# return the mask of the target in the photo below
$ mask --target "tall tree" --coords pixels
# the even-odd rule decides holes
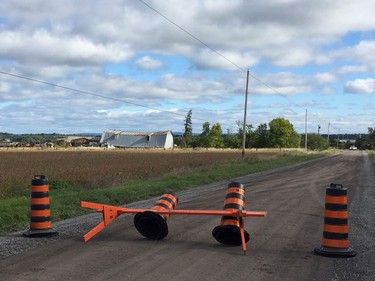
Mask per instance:
[[[307,148],[311,150],[324,150],[329,148],[329,141],[327,140],[328,139],[317,134],[308,134],[307,137]],[[305,138],[302,138],[302,141],[301,146],[304,147],[305,145]]]
[[[228,134],[224,135],[223,139],[224,147],[231,148],[240,148],[241,144],[241,140],[239,139],[238,134],[233,134],[229,128],[227,129],[227,133]]]
[[[187,114],[184,121],[184,132],[183,136],[182,145],[185,147],[189,147],[192,141],[192,110],[190,109]]]
[[[209,141],[210,147],[220,148],[224,146],[222,134],[221,124],[217,123],[213,125],[212,126],[209,136]]]
[[[210,123],[208,122],[206,122],[202,124],[202,132],[200,136],[200,143],[202,147],[208,148],[210,145],[209,139],[210,131]]]
[[[286,147],[300,147],[300,136],[294,129],[292,124],[287,120],[283,118],[276,118],[269,122],[270,142],[271,147],[283,148]]]
[[[269,147],[270,143],[269,142],[269,135],[270,135],[267,124],[265,123],[261,123],[263,124],[259,124],[257,128],[254,132],[255,136],[255,142],[254,147],[259,148],[264,148]]]
[[[252,124],[247,124],[245,129],[246,129],[245,135],[246,133],[245,142],[245,146],[248,148],[253,147],[255,142],[255,136],[253,130],[252,132],[253,126]],[[236,123],[238,127],[238,136],[242,143],[243,133],[243,122],[239,121],[236,122]]]
[[[368,128],[368,148],[370,149],[374,149],[375,147],[375,128],[369,127]]]

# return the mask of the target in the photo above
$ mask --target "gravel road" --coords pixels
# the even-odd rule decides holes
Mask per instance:
[[[211,234],[212,229],[220,223],[220,217],[208,216],[172,216],[168,222],[169,234],[165,239],[158,241],[148,240],[142,237],[133,226],[133,215],[123,215],[86,244],[82,242],[82,236],[100,221],[100,214],[92,214],[54,224],[53,227],[59,232],[59,236],[52,238],[24,238],[20,232],[0,237],[0,280],[162,280],[326,280],[375,280],[375,180],[374,169],[366,152],[358,151],[348,151],[344,153],[299,164],[233,179],[244,184],[246,188],[246,209],[250,211],[268,211],[268,216],[264,218],[245,218],[245,227],[250,234],[247,255],[243,255],[241,247],[226,246],[217,243]],[[349,237],[351,247],[358,252],[357,256],[350,258],[331,258],[314,255],[313,249],[321,245],[322,237],[325,190],[331,183],[341,183],[348,189]],[[227,185],[230,181],[223,181],[178,193],[179,203],[176,209],[222,209]],[[128,205],[130,207],[151,208],[156,198]]]

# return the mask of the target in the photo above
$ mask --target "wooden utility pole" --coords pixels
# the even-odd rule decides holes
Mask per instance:
[[[305,120],[305,149],[307,152],[307,109],[306,107]]]
[[[243,130],[242,147],[242,159],[244,159],[245,153],[246,134],[246,124],[247,106],[248,91],[249,75],[249,70],[247,70],[246,88],[245,95],[244,113]]]

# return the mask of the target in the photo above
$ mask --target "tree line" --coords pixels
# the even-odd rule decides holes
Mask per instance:
[[[263,123],[254,128],[252,124],[247,124],[243,133],[243,123],[237,120],[237,131],[232,133],[229,129],[223,133],[220,123],[211,124],[207,122],[202,123],[202,130],[201,134],[193,134],[192,129],[192,110],[189,110],[184,121],[184,131],[183,135],[175,138],[175,144],[181,147],[190,147],[195,148],[199,147],[206,148],[241,148],[242,144],[243,134],[245,133],[245,148],[305,148],[305,136],[296,132],[292,124],[289,120],[282,118],[276,118],[267,123]],[[307,134],[307,148],[310,150],[324,150],[330,147],[347,148],[352,145],[356,145],[360,149],[375,149],[375,128],[368,128],[368,135],[358,135],[355,140],[354,144],[349,142],[345,143],[339,142],[339,135],[337,138],[324,136],[317,134]]]
[[[184,121],[184,129],[183,136],[174,136],[174,142],[178,147],[207,148],[241,148],[243,136],[243,123],[237,120],[237,132],[232,132],[228,129],[224,133],[220,123],[211,124],[207,122],[202,123],[202,132],[199,134],[193,134],[192,127],[192,110],[189,110]],[[299,134],[295,131],[293,126],[287,119],[281,118],[276,118],[267,123],[261,123],[256,129],[252,124],[247,124],[245,130],[245,148],[294,148],[305,147],[305,136]],[[332,147],[347,149],[354,144],[359,149],[375,149],[375,128],[368,127],[368,134],[350,135],[355,138],[355,142],[342,142],[339,135],[331,135],[331,136],[315,134],[307,134],[307,148],[310,150],[323,150]],[[0,140],[9,139],[15,142],[34,144],[46,142],[50,142],[56,144],[58,140],[67,136],[63,134],[13,134],[0,132]]]

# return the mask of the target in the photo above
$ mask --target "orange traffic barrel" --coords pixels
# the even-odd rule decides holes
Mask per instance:
[[[353,257],[357,254],[349,245],[348,233],[349,229],[348,224],[347,195],[347,189],[340,184],[331,183],[329,188],[326,189],[325,206],[322,246],[314,249],[314,252],[319,255],[334,257]]]
[[[216,240],[220,243],[230,245],[241,245],[242,243],[240,229],[240,227],[243,219],[233,216],[222,216],[221,220],[221,224],[213,229],[212,234]],[[224,210],[238,211],[239,210],[245,210],[245,188],[241,183],[237,182],[231,182],[228,186],[224,203]],[[245,239],[246,244],[249,240],[249,234],[244,229]]]
[[[170,214],[159,214],[152,211],[144,211],[146,212],[137,213],[134,218],[134,224],[139,233],[143,235],[144,237],[155,240],[159,240],[165,238],[168,233],[168,226],[166,221],[169,219]],[[157,211],[166,211],[173,210],[176,206],[178,202],[178,198],[173,194],[163,194],[151,209]]]
[[[28,237],[39,237],[52,236],[58,234],[55,230],[52,229],[49,193],[49,188],[48,179],[43,175],[36,175],[32,180],[31,201],[30,224],[30,229],[23,234]]]

